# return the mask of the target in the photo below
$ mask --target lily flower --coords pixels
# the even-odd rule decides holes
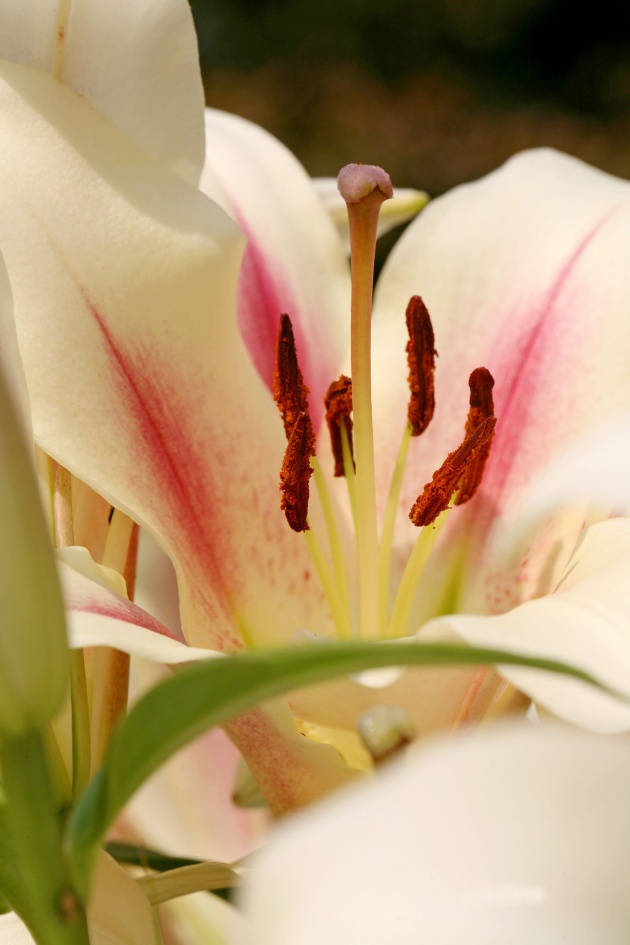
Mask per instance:
[[[26,17],[0,48],[0,173],[12,186],[0,189],[0,248],[6,257],[37,442],[48,455],[152,535],[172,559],[178,579],[183,633],[190,648],[227,652],[291,641],[297,632],[373,639],[433,632],[430,620],[451,613],[494,613],[553,590],[593,512],[573,509],[532,539],[538,558],[526,574],[493,555],[497,536],[535,475],[577,436],[627,405],[625,304],[629,287],[620,256],[628,186],[555,153],[524,154],[487,179],[437,201],[408,229],[382,275],[375,299],[370,373],[371,264],[376,221],[358,224],[352,284],[345,247],[311,182],[292,156],[261,130],[235,117],[208,113],[202,186],[224,210],[196,188],[202,131],[199,72],[188,63],[195,41],[188,7],[178,0],[154,3],[148,28],[135,6],[94,3],[62,6],[47,18]],[[369,766],[354,733],[358,714],[384,701],[402,707],[422,734],[482,716],[514,696],[493,673],[451,670],[404,676],[380,690],[353,680],[291,697],[249,713],[226,726],[275,811],[305,804],[352,774],[331,744]],[[280,314],[289,313],[314,433],[316,498],[300,510],[310,528],[296,535],[280,510],[278,479],[287,441],[273,395]],[[493,377],[496,434],[485,470],[473,476],[476,493],[465,508],[445,512],[437,530],[425,516],[406,517],[418,498],[445,462],[449,476],[438,481],[446,505],[465,472],[464,454],[473,456],[469,375],[482,367]],[[435,414],[425,434],[409,437],[405,312],[421,292],[440,354],[435,381]],[[352,500],[352,462],[345,463],[349,484],[334,478],[323,402],[329,386],[353,361],[357,501]],[[172,99],[141,64],[159,59],[173,64]],[[119,599],[112,619],[148,627],[150,622]],[[612,599],[604,621],[612,625],[629,615]],[[17,24],[21,6],[2,0],[7,24]],[[360,312],[351,333],[350,307]]]

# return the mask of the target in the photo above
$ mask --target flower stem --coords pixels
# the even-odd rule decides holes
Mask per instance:
[[[54,796],[43,737],[38,731],[24,735],[0,740],[0,762],[4,791],[7,797],[6,818],[7,835],[2,837],[6,852],[6,843],[21,868],[13,889],[7,889],[7,896],[34,934],[39,945],[90,945],[84,908],[70,881],[68,868],[62,854],[62,833],[60,820],[55,809]]]

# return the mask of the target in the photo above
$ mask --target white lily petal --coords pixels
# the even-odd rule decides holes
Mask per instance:
[[[168,930],[173,932],[178,945],[234,945],[245,934],[246,922],[238,910],[218,897],[201,893],[197,893],[162,905],[159,909],[159,913]]]
[[[93,880],[93,892],[88,908],[88,921],[91,942],[95,945],[149,945],[162,943],[156,916],[147,898],[130,876],[108,855],[101,850],[96,863]]]
[[[249,360],[234,320],[236,282],[242,247],[241,235],[227,216],[193,188],[152,161],[64,86],[31,69],[4,63],[0,115],[7,142],[0,155],[0,173],[12,181],[10,187],[0,189],[0,245],[5,252],[15,298],[16,323],[31,397],[36,438],[47,451],[148,529],[177,561],[187,636],[192,643],[229,648],[238,645],[241,630],[282,640],[304,616],[305,598],[285,594],[294,571],[295,587],[311,566],[305,546],[294,542],[278,508],[277,478],[285,441],[276,409]],[[323,596],[314,587],[305,607],[326,623]],[[33,280],[32,259],[37,258],[41,276]],[[272,594],[273,607],[259,606]],[[257,475],[252,483],[253,455]]]
[[[9,913],[4,915],[0,915],[0,939],[4,945],[36,945],[27,928],[15,913]]]
[[[524,654],[556,659],[582,669],[630,700],[630,608],[628,604],[628,587],[630,583],[630,519],[612,519],[590,528],[568,566],[566,576],[555,593],[526,603],[504,614],[492,617],[453,615],[431,622],[426,628],[449,629],[472,645],[496,647]],[[501,674],[515,685],[557,716],[594,732],[612,733],[630,730],[630,703],[604,694],[592,687],[567,677],[512,667],[501,667]]]
[[[287,822],[259,858],[245,902],[249,925],[248,943],[272,942],[276,945],[321,945],[322,941],[399,945],[425,941],[435,945],[533,945],[557,945],[561,940],[577,945],[625,945],[630,931],[630,905],[625,884],[630,866],[629,831],[630,760],[625,741],[596,738],[566,730],[543,730],[510,726],[431,746],[394,765],[380,777]]]
[[[175,638],[167,628],[140,607],[101,583],[104,579],[104,572],[109,571],[94,563],[84,548],[65,549],[60,557],[59,571],[66,605],[70,647],[75,648],[105,646],[168,665],[187,663],[220,655],[213,650],[191,647]],[[111,576],[116,583],[120,576],[110,571]]]
[[[323,414],[323,397],[331,381],[338,375],[345,351],[349,350],[348,316],[349,310],[349,272],[343,248],[333,225],[312,188],[310,178],[289,151],[264,130],[240,118],[217,111],[206,110],[206,162],[200,186],[223,205],[249,237],[239,282],[239,323],[253,361],[268,387],[272,385],[275,345],[280,313],[289,313],[293,323],[301,369],[311,393],[309,401],[315,423]]]
[[[108,0],[107,4],[89,0],[52,3],[48,0],[29,0],[25,4],[14,0],[0,0],[0,58],[24,64],[56,76],[78,93],[152,156],[194,183],[198,182],[204,155],[203,115],[204,96],[199,69],[196,37],[190,6],[183,0]]]
[[[429,195],[424,192],[409,188],[401,188],[395,187],[393,197],[382,204],[378,222],[377,237],[381,236],[398,226],[413,218],[426,204],[429,200]],[[336,178],[314,178],[312,182],[317,193],[334,222],[349,254],[350,248],[347,205],[339,193]]]
[[[519,542],[559,507],[572,501],[587,501],[593,506],[619,513],[630,512],[630,412],[624,412],[587,431],[569,444],[541,472],[527,490],[501,530],[503,534],[496,539],[503,544],[503,552],[507,551],[505,545]]]

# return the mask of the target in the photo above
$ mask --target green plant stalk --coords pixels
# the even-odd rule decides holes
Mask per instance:
[[[6,896],[30,930],[38,945],[90,945],[84,907],[71,882],[68,867],[62,851],[62,825],[55,807],[54,794],[43,737],[38,731],[19,736],[0,740],[0,766],[7,803],[5,809],[6,823],[16,862],[20,866],[22,885],[29,893],[25,896],[22,891],[16,903],[10,889],[6,889]]]

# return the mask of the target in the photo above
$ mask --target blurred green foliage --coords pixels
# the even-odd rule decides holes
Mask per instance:
[[[622,176],[630,177],[630,0],[604,0],[587,6],[564,0],[317,0],[193,0],[208,102],[257,121],[286,142],[314,174],[330,173],[349,160],[374,161],[388,167],[399,183],[410,183],[436,193],[491,170],[517,150],[542,144],[557,147]]]
[[[582,110],[600,112],[627,106],[630,99],[630,3],[608,0],[582,5],[570,0],[370,0],[221,0],[193,0],[192,5],[198,28],[204,70],[229,67],[249,72],[274,60],[299,61],[318,69],[341,61],[358,63],[387,83],[440,66],[448,66],[468,75],[471,81],[486,84],[489,94],[505,97],[543,96]]]

